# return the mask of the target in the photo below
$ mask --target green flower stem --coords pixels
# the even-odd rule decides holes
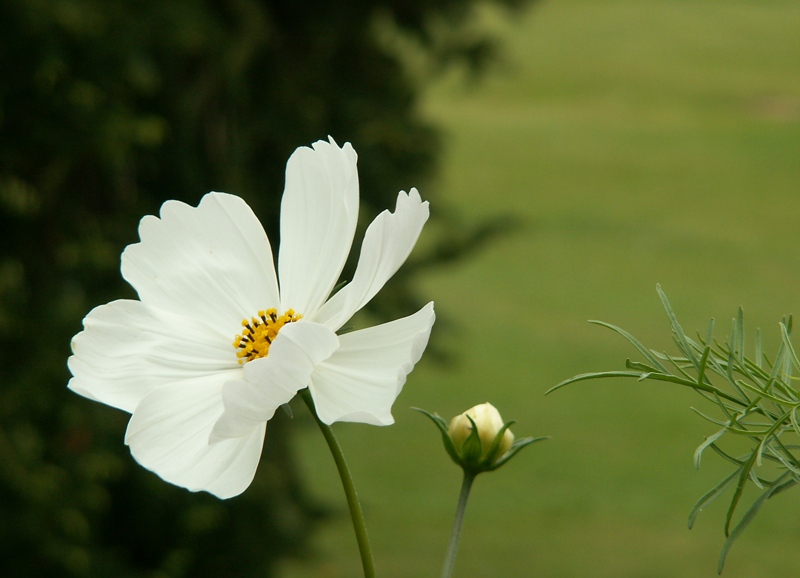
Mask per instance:
[[[476,474],[467,472],[465,469],[459,498],[445,560],[441,575],[441,578],[450,578],[452,575],[457,554],[464,515],[471,487],[476,475]]]
[[[359,549],[365,578],[375,578],[374,560],[372,554],[363,513],[351,475],[345,460],[344,455],[331,427],[321,421],[317,415],[313,400],[308,389],[304,389],[299,393],[308,407],[315,419],[329,447],[340,476],[350,512]]]

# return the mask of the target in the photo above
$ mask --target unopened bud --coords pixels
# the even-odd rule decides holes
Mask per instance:
[[[524,447],[534,442],[549,439],[545,437],[516,439],[508,428],[514,421],[504,422],[497,409],[488,402],[476,406],[453,418],[448,426],[447,422],[439,416],[418,408],[414,408],[428,417],[440,430],[445,449],[453,461],[464,469],[465,475],[474,476],[482,472],[495,470],[505,463]]]
[[[485,461],[491,464],[508,452],[514,442],[514,435],[509,429],[505,429],[497,445],[492,449],[494,441],[504,426],[504,422],[498,411],[494,406],[487,402],[476,406],[453,418],[450,422],[448,432],[457,452],[463,456],[465,460],[470,462]],[[470,436],[473,430],[473,423],[480,440],[480,452],[469,447],[465,448],[465,442]]]

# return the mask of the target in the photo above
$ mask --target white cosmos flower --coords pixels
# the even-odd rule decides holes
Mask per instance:
[[[399,193],[395,212],[383,211],[367,229],[353,280],[329,298],[350,252],[357,221],[359,200],[356,153],[348,143],[341,148],[332,140],[297,149],[288,161],[280,221],[281,241],[276,273],[269,241],[258,219],[242,198],[222,193],[207,193],[196,208],[174,200],[163,204],[159,217],[145,216],[139,225],[140,242],[127,247],[122,255],[121,274],[138,292],[139,300],[118,300],[93,309],[84,320],[84,330],[73,338],[69,388],[80,395],[132,413],[125,439],[136,461],[168,481],[195,491],[204,490],[225,499],[239,494],[252,482],[261,453],[267,423],[278,407],[308,386],[322,422],[348,421],[379,425],[392,424],[391,406],[426,346],[434,318],[432,302],[410,317],[337,336],[337,331],[380,290],[408,257],[430,212],[416,190]]]

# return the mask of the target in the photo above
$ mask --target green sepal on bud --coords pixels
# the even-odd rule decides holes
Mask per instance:
[[[445,448],[452,460],[466,472],[474,476],[482,472],[495,470],[505,463],[524,447],[538,441],[549,439],[549,435],[536,438],[528,437],[515,440],[509,428],[515,421],[504,422],[495,408],[491,404],[487,403],[475,407],[453,418],[449,424],[440,415],[418,408],[412,408],[427,416],[440,430]]]

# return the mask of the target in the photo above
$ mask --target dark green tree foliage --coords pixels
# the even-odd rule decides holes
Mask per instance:
[[[359,153],[363,212],[368,219],[393,204],[397,191],[416,185],[434,168],[437,133],[414,115],[417,90],[397,57],[377,36],[378,22],[411,39],[436,62],[463,59],[477,65],[489,54],[487,39],[457,33],[470,23],[471,0],[304,1],[212,0],[5,0],[0,6],[0,400],[0,576],[194,577],[270,576],[277,558],[300,554],[316,517],[288,454],[286,419],[271,422],[263,460],[252,488],[229,502],[173,487],[136,465],[121,442],[128,415],[81,398],[66,389],[70,337],[80,330],[82,317],[93,307],[114,299],[136,297],[118,273],[121,248],[137,240],[138,219],[157,212],[164,199],[180,199],[194,205],[208,189],[243,195],[264,221],[274,242],[278,237],[276,227],[285,163],[294,148],[331,135],[340,142],[351,141]],[[446,231],[418,266],[449,258],[488,230]],[[405,276],[398,279],[378,306],[407,314],[413,301]]]

